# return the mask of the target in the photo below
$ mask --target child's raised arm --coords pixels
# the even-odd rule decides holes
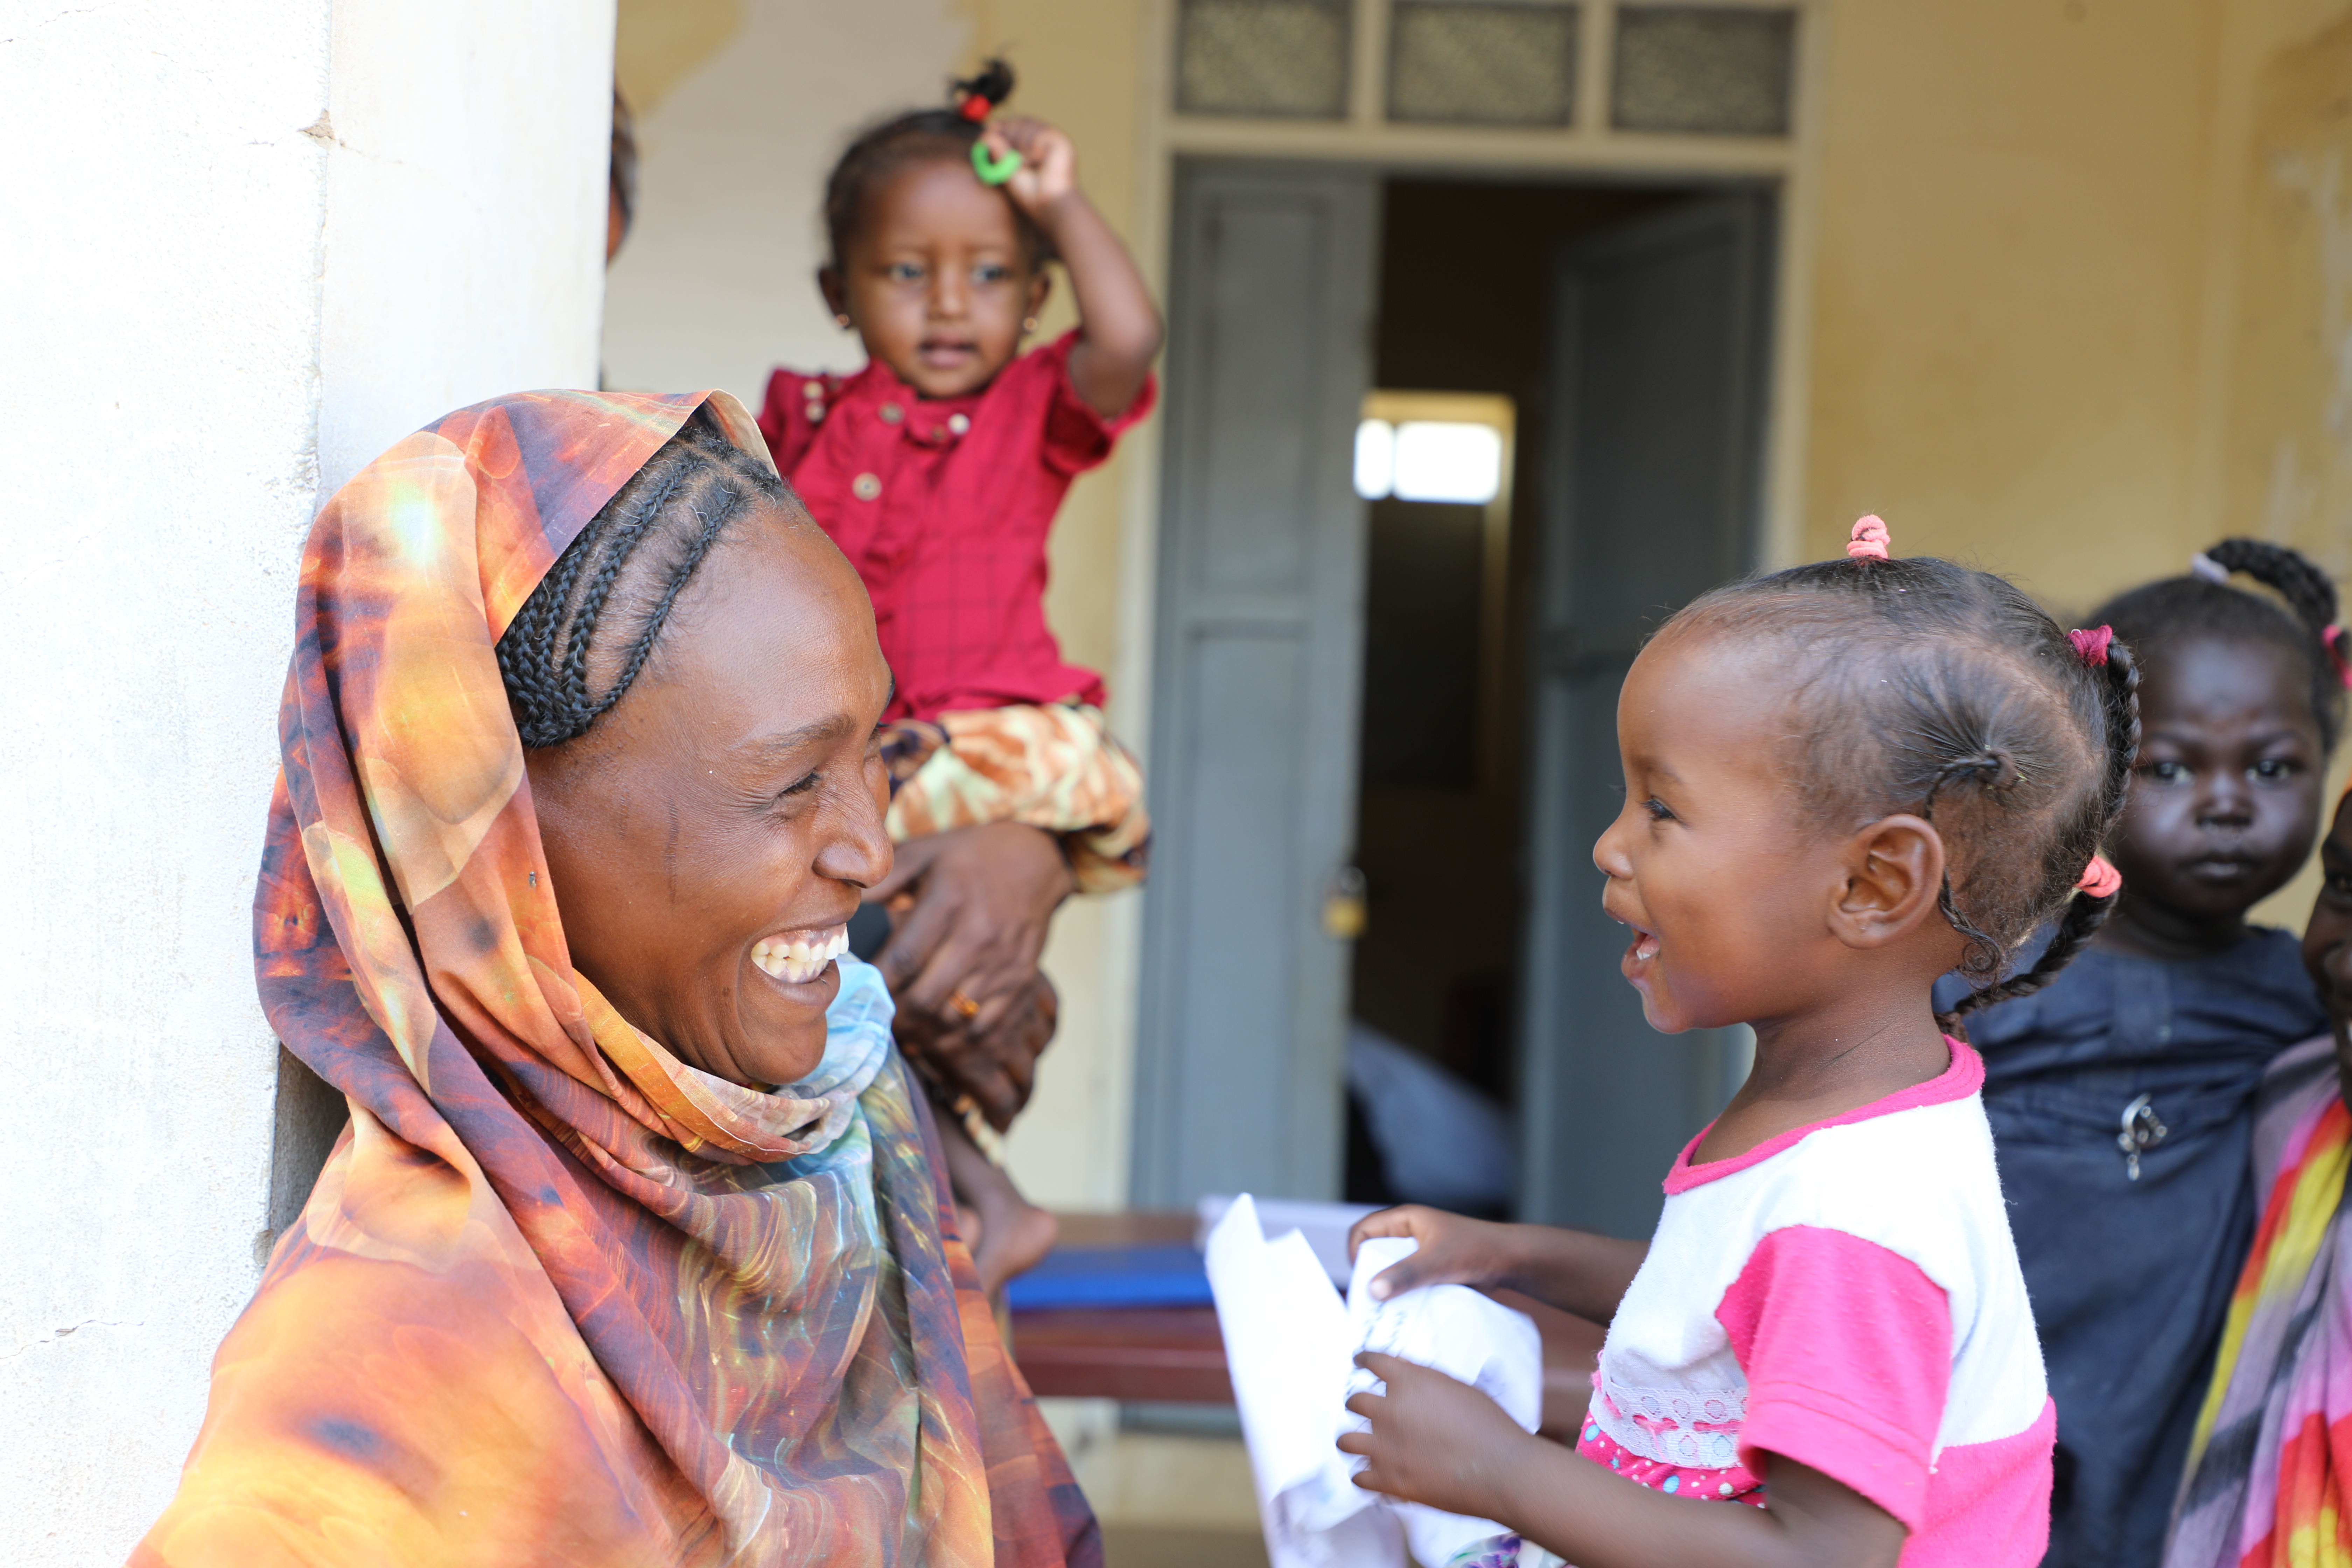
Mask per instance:
[[[1023,163],[1003,185],[1009,195],[1044,231],[1068,271],[1080,315],[1080,339],[1069,357],[1072,385],[1087,405],[1108,419],[1126,412],[1139,393],[1164,336],[1161,317],[1129,251],[1078,185],[1074,146],[1066,132],[1033,118],[1009,117],[989,122],[982,142],[1000,159],[1008,149],[1019,153]]]
[[[1484,1393],[1442,1373],[1399,1359],[1368,1352],[1357,1360],[1386,1383],[1386,1395],[1357,1394],[1347,1406],[1370,1422],[1370,1431],[1343,1435],[1338,1446],[1369,1459],[1359,1486],[1452,1512],[1496,1521],[1583,1568],[1657,1568],[1684,1564],[1711,1568],[1895,1568],[1907,1535],[1894,1516],[1819,1471],[1775,1456],[1760,1456],[1771,1496],[1769,1509],[1675,1497],[1632,1483],[1559,1445],[1522,1430]]]

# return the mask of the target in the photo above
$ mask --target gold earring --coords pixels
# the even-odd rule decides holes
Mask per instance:
[[[848,314],[845,312],[836,312],[835,318],[837,327],[846,331],[851,325],[851,320]]]
[[[1024,319],[1023,329],[1025,333],[1034,333],[1038,329],[1039,322],[1037,317],[1031,316]]]

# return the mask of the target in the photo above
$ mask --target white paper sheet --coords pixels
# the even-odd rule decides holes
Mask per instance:
[[[1428,1568],[1440,1568],[1461,1551],[1507,1531],[1499,1525],[1389,1500],[1354,1486],[1351,1476],[1362,1462],[1336,1449],[1339,1434],[1363,1423],[1343,1407],[1351,1386],[1379,1386],[1352,1364],[1356,1352],[1369,1347],[1436,1368],[1486,1390],[1527,1431],[1538,1425],[1541,1384],[1540,1343],[1531,1320],[1459,1285],[1424,1288],[1375,1305],[1364,1288],[1371,1276],[1413,1248],[1412,1241],[1381,1239],[1360,1248],[1344,1305],[1307,1241],[1295,1229],[1267,1241],[1252,1198],[1238,1197],[1207,1236],[1206,1258],[1273,1568],[1404,1568],[1407,1549]]]

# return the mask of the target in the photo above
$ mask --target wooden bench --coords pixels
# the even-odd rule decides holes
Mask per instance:
[[[1202,1307],[1017,1311],[1011,1313],[1013,1355],[1034,1394],[1041,1396],[1102,1397],[1126,1401],[1231,1405],[1233,1394],[1214,1309]],[[1191,1243],[1196,1217],[1188,1211],[1134,1211],[1118,1215],[1061,1215],[1059,1248]]]

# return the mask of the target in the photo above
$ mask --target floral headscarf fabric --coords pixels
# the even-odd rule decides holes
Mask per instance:
[[[133,1556],[136,1563],[886,1564],[1028,1568],[1100,1563],[1096,1525],[1002,1343],[953,1222],[930,1126],[888,1037],[889,1003],[872,970],[845,958],[823,1063],[810,1080],[762,1093],[700,1072],[628,1024],[570,963],[493,645],[568,542],[698,408],[765,462],[753,421],[726,395],[522,394],[460,411],[397,445],[339,492],[316,520],[302,562],[296,647],[280,715],[282,762],[254,913],[264,1009],[288,1048],[349,1099],[352,1122],[215,1359],[208,1412],[173,1500]]]

